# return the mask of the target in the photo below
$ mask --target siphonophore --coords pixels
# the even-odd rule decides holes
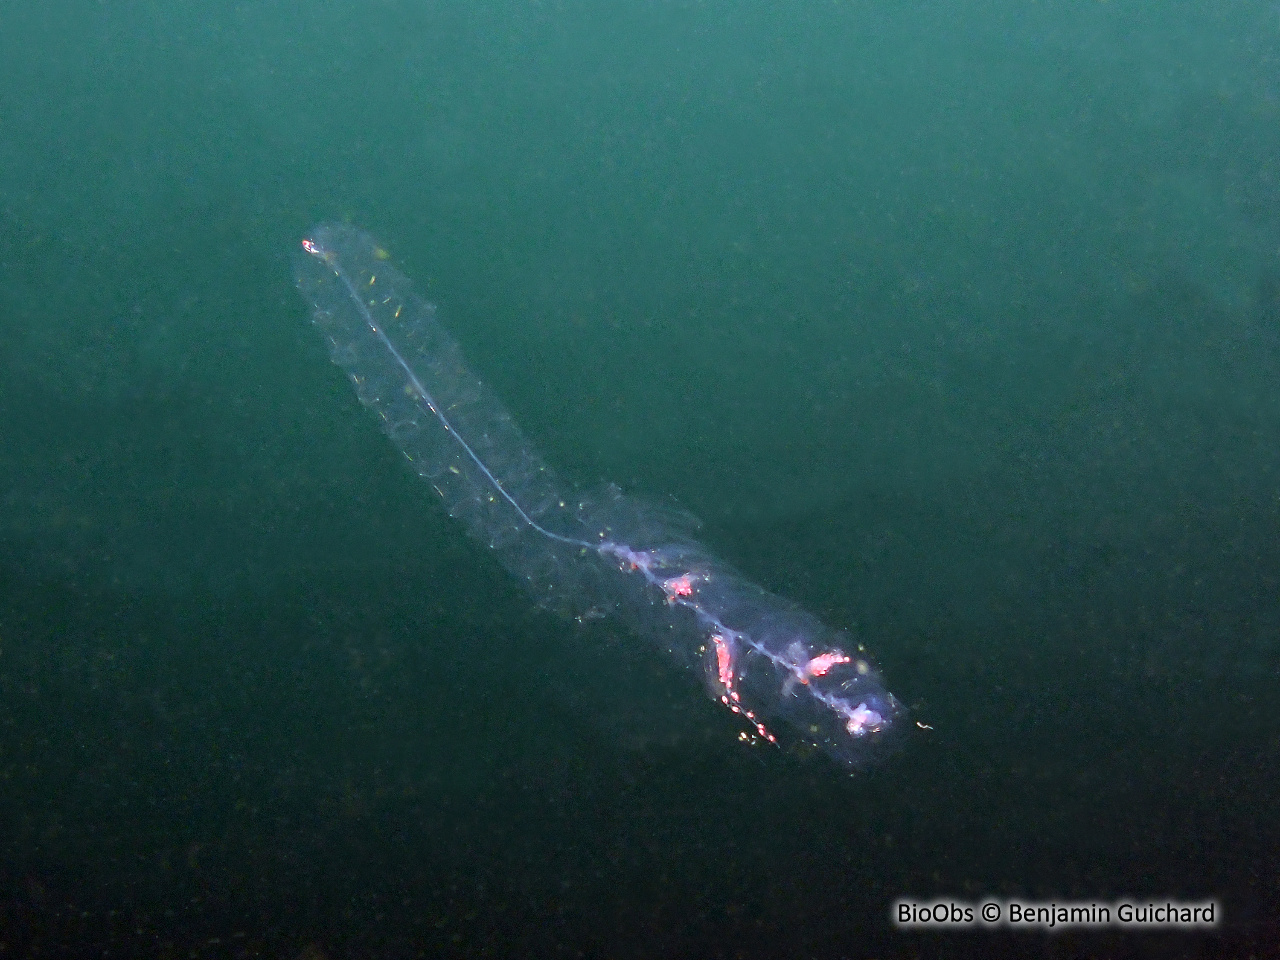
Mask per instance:
[[[331,223],[315,227],[294,257],[296,281],[329,345],[333,361],[348,374],[359,398],[471,537],[485,544],[541,605],[573,617],[614,615],[680,665],[699,673],[712,697],[743,718],[750,736],[791,747],[817,748],[844,765],[859,766],[883,753],[906,717],[902,705],[885,687],[861,645],[800,608],[741,577],[694,539],[695,524],[687,516],[626,496],[613,485],[587,494],[560,479],[525,438],[497,397],[470,371],[432,304],[422,300],[371,235],[351,226]]]

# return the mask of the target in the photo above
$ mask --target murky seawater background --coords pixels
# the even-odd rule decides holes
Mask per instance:
[[[1280,13],[1274,4],[975,3],[411,2],[99,4],[9,2],[0,21],[0,956],[999,956],[1264,956],[1276,944],[1280,670]],[[572,625],[538,612],[437,508],[349,393],[292,290],[288,253],[314,221],[349,218],[382,238],[549,461],[587,486],[605,480],[704,517],[704,541],[754,580],[859,633],[921,724],[898,757],[861,776],[739,744],[733,719],[614,624]],[[1216,937],[901,934],[888,921],[901,898],[1218,898],[1225,924]]]

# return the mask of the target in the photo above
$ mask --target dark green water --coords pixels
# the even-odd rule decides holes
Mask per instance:
[[[1280,393],[1280,9],[1273,3],[449,2],[15,3],[0,15],[0,956],[564,957],[1273,956],[1280,938]],[[471,361],[554,465],[588,486],[604,479],[703,516],[705,542],[748,576],[863,638],[920,724],[897,757],[862,775],[738,743],[734,720],[615,625],[573,625],[535,611],[497,565],[442,516],[330,363],[293,287],[288,255],[314,221],[345,218],[375,232],[440,308]],[[901,899],[1217,900],[1223,922],[1213,934],[899,932],[889,917]]]

